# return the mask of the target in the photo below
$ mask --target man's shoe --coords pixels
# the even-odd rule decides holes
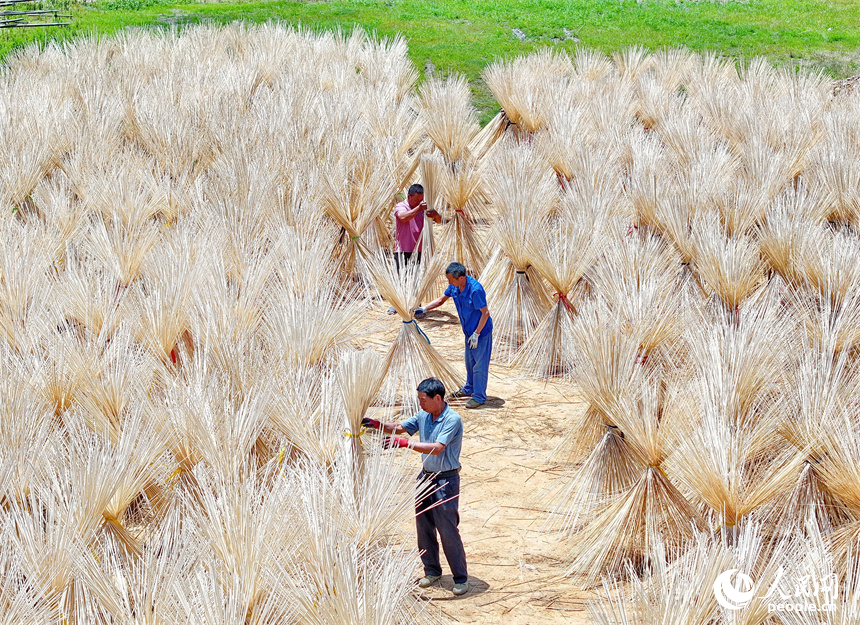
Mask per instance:
[[[419,587],[423,588],[427,588],[431,586],[437,582],[441,577],[441,575],[426,575],[421,578],[418,582]]]
[[[484,405],[484,403],[483,402],[479,402],[472,398],[465,405],[465,407],[469,409],[473,409],[478,408]]]
[[[449,394],[449,398],[454,399],[462,398],[466,397],[470,397],[470,394],[466,393],[462,390],[458,390],[454,392]]]
[[[397,313],[396,309],[392,306],[388,308],[387,313],[389,315],[393,315]]]
[[[456,596],[460,596],[466,594],[469,590],[469,586],[468,581],[460,584],[455,584],[453,587],[453,594]]]

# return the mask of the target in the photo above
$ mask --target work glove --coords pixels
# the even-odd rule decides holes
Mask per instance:
[[[381,425],[380,421],[374,419],[366,418],[362,418],[361,425],[362,427],[375,429],[379,429]]]
[[[468,342],[470,349],[476,349],[478,345],[479,337],[479,333],[475,332],[469,337]]]
[[[385,436],[382,442],[383,449],[404,448],[409,446],[409,440],[405,438]]]
[[[415,308],[413,312],[415,317],[418,318],[424,317],[426,314],[426,307],[421,306],[416,308]]]

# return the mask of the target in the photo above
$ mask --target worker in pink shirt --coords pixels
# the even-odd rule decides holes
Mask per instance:
[[[395,260],[398,270],[410,262],[420,262],[421,252],[421,237],[424,226],[424,220],[425,214],[436,223],[441,223],[441,216],[434,210],[428,208],[424,198],[424,190],[422,185],[414,184],[408,190],[407,199],[397,204],[394,209],[395,221],[396,226],[395,231]]]

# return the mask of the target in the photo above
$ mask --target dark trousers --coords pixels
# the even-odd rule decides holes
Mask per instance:
[[[396,266],[398,273],[410,263],[412,262],[419,263],[421,262],[421,251],[416,252],[395,252],[394,257]]]
[[[416,501],[416,517],[417,539],[425,574],[435,576],[442,574],[439,556],[439,544],[437,533],[456,584],[468,582],[467,566],[464,548],[458,529],[459,519],[458,509],[460,485],[459,474],[446,478],[438,478],[432,481],[432,492]],[[425,479],[422,475],[419,479]]]

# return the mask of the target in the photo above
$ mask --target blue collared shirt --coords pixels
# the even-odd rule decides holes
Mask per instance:
[[[439,418],[434,421],[431,413],[422,410],[400,424],[411,436],[419,431],[421,443],[441,443],[446,446],[440,455],[422,454],[423,467],[425,471],[435,473],[456,469],[460,467],[459,457],[462,443],[463,426],[461,416],[446,403],[445,407]]]
[[[467,281],[463,291],[453,285],[449,285],[443,295],[453,298],[464,333],[467,337],[476,331],[481,315],[480,309],[487,306],[486,294],[481,284],[471,276],[467,276]],[[481,333],[490,333],[493,327],[492,318],[488,319]]]

